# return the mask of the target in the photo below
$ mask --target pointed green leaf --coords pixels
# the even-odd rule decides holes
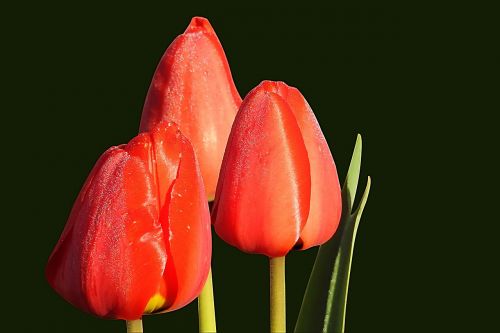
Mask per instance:
[[[351,213],[352,211],[352,206],[354,203],[359,177],[361,165],[362,147],[362,139],[360,134],[358,134],[356,140],[355,146],[344,185],[342,189],[342,194],[344,202],[347,198],[347,202],[343,204],[343,208],[348,207],[348,212]]]
[[[333,238],[319,248],[315,263],[308,284],[295,329],[295,333],[311,332],[340,333],[344,332],[345,313],[350,270],[356,232],[368,195],[372,179],[368,178],[367,185],[358,209],[351,215],[359,178],[361,159],[362,142],[360,134],[358,135],[350,165],[342,191],[343,205],[342,216],[338,230]]]
[[[336,256],[333,273],[331,279],[327,302],[325,317],[323,324],[323,328],[322,332],[332,332],[339,333],[344,332],[346,308],[350,273],[355,240],[356,235],[360,219],[369,194],[371,183],[370,177],[368,177],[367,184],[359,207],[354,214],[347,219],[345,228],[342,237],[340,247]]]

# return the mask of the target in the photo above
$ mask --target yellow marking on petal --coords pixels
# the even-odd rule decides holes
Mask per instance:
[[[158,294],[155,294],[155,295],[151,297],[146,306],[144,310],[144,313],[152,313],[157,310],[158,310],[164,305],[166,300],[165,299],[162,295]]]

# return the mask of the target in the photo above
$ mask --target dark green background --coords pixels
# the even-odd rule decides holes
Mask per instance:
[[[468,86],[481,84],[478,73],[490,74],[499,57],[490,48],[493,41],[482,43],[483,33],[473,33],[471,27],[490,32],[494,22],[471,13],[458,16],[453,7],[439,9],[432,5],[417,8],[381,1],[364,4],[337,0],[327,7],[247,3],[241,7],[171,3],[165,2],[161,5],[145,3],[134,5],[21,4],[5,12],[3,32],[7,46],[2,52],[4,80],[3,103],[3,154],[5,206],[2,293],[3,320],[12,325],[11,332],[124,332],[124,322],[97,319],[70,306],[50,289],[43,276],[44,265],[61,232],[78,191],[98,156],[109,146],[125,143],[137,133],[142,105],[156,64],[171,41],[185,29],[193,15],[208,16],[224,47],[238,89],[242,97],[263,79],[282,80],[300,89],[312,106],[333,152],[341,181],[345,176],[357,132],[364,136],[361,188],[370,174],[373,186],[358,234],[352,270],[347,317],[347,332],[386,332],[475,331],[485,325],[489,314],[485,309],[476,320],[478,284],[467,278],[471,271],[478,272],[487,261],[474,256],[470,238],[482,237],[474,226],[468,198],[478,194],[479,190],[465,188],[481,175],[472,173],[467,166],[484,163],[480,146],[472,140],[494,141],[483,112],[482,98],[472,96]],[[219,332],[265,332],[268,328],[268,274],[266,257],[246,255],[224,244],[215,235],[213,266]],[[292,329],[315,255],[316,249],[287,256],[288,326]],[[195,332],[197,328],[196,302],[176,312],[144,318],[145,332]],[[484,96],[494,91],[491,85],[482,91]]]

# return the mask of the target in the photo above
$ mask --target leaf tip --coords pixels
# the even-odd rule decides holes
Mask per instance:
[[[361,144],[362,142],[362,137],[360,133],[358,133],[356,139],[356,144],[359,144],[357,143]]]

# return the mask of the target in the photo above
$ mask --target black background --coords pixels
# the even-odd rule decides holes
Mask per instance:
[[[480,284],[471,279],[491,263],[474,252],[496,251],[471,244],[474,239],[487,238],[491,225],[476,214],[481,208],[470,202],[471,197],[486,197],[475,184],[486,182],[492,169],[488,161],[496,150],[486,150],[482,144],[496,142],[489,118],[495,108],[485,104],[485,96],[498,91],[495,85],[484,86],[476,96],[471,91],[483,82],[479,75],[495,79],[499,57],[486,33],[495,31],[496,21],[488,18],[488,11],[469,8],[422,6],[418,8],[383,1],[362,3],[335,0],[330,6],[256,5],[170,4],[165,1],[162,5],[146,3],[131,5],[25,3],[4,11],[2,64],[3,80],[3,179],[5,202],[2,284],[4,314],[2,321],[15,332],[124,332],[124,322],[97,319],[70,306],[50,289],[43,275],[45,263],[61,232],[77,192],[99,155],[109,146],[125,143],[137,133],[143,101],[153,72],[167,45],[186,28],[192,16],[201,15],[209,18],[225,49],[237,87],[242,97],[263,79],[282,80],[300,89],[312,106],[333,152],[340,178],[344,180],[357,132],[363,135],[363,158],[360,188],[364,188],[368,174],[373,178],[372,190],[358,233],[352,270],[347,315],[347,332],[382,332],[479,331],[488,324],[488,309],[481,310]],[[219,332],[264,332],[268,330],[268,272],[266,257],[245,255],[214,237],[213,270]],[[289,254],[287,258],[287,288],[288,328],[292,330],[317,249]],[[196,301],[180,311],[144,318],[145,332],[197,332]],[[479,165],[480,174],[471,170]]]

